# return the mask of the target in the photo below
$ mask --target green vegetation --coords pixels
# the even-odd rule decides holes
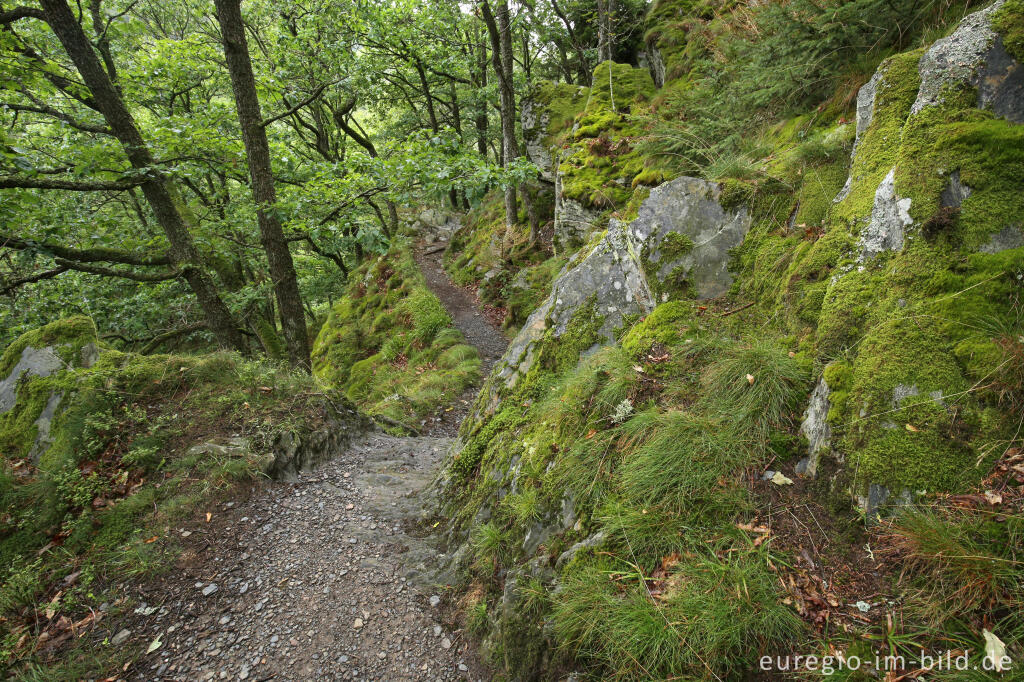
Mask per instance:
[[[617,346],[596,350],[588,343],[587,312],[574,319],[565,348],[554,348],[545,332],[527,352],[531,369],[507,382],[492,375],[461,434],[466,447],[451,459],[448,512],[456,531],[480,538],[473,518],[487,517],[488,550],[465,568],[485,649],[520,677],[569,666],[611,679],[740,679],[754,663],[739,652],[804,650],[898,651],[949,644],[984,652],[981,629],[996,627],[1014,652],[1024,639],[1012,586],[1022,552],[1015,507],[957,513],[945,493],[1002,489],[985,477],[1018,446],[1021,411],[1021,249],[990,247],[1024,209],[1020,127],[978,108],[974,91],[948,87],[940,104],[910,115],[920,84],[918,65],[923,51],[973,7],[928,5],[906,22],[907,6],[865,0],[842,5],[803,3],[754,7],[662,0],[648,12],[646,44],[658,48],[666,66],[666,86],[653,92],[640,74],[612,109],[602,63],[570,134],[564,107],[550,133],[551,151],[559,156],[564,196],[628,221],[648,194],[642,186],[685,172],[721,182],[723,207],[747,207],[754,226],[732,258],[735,283],[723,308],[691,301],[682,283],[647,270],[653,292],[678,285],[685,295],[623,325]],[[892,542],[908,570],[879,588],[907,605],[892,610],[907,622],[833,630],[796,615],[779,586],[802,561],[786,538],[761,546],[736,529],[753,527],[769,503],[798,504],[807,489],[830,510],[832,527],[821,533],[858,532],[852,506],[868,512],[868,548]],[[831,430],[820,479],[759,491],[757,479],[769,465],[791,473],[808,446],[796,429],[814,378],[822,375],[829,389],[827,422]],[[867,258],[862,242],[882,181],[892,172],[895,196],[910,216],[901,247]],[[856,93],[878,69],[870,124],[855,141]],[[994,20],[1009,50],[1017,49],[1019,3],[1008,2]],[[930,508],[891,523],[877,518],[914,499]],[[680,255],[693,245],[677,238],[663,247]],[[721,317],[714,311],[753,306],[739,318]],[[816,547],[815,562],[846,561]],[[612,64],[613,85],[630,74]]]
[[[480,360],[476,349],[466,344],[460,333],[451,327],[451,319],[435,295],[428,290],[414,261],[408,241],[398,241],[386,255],[368,261],[352,273],[346,295],[335,305],[321,329],[313,350],[314,375],[319,379],[341,391],[369,415],[383,420],[383,426],[400,430],[418,430],[420,421],[453,401],[480,378]]]
[[[62,636],[66,623],[91,624],[102,602],[113,604],[112,616],[130,606],[114,587],[127,578],[148,577],[168,568],[179,547],[169,530],[240,480],[254,480],[270,465],[273,439],[282,431],[306,432],[321,423],[327,405],[309,376],[295,375],[278,366],[243,360],[232,354],[138,356],[101,347],[90,319],[77,316],[25,334],[9,347],[0,361],[5,377],[22,348],[50,346],[67,364],[49,377],[26,376],[18,383],[16,404],[0,418],[0,595],[0,667],[48,679],[94,677],[126,654],[89,638],[79,641],[66,659],[37,646],[47,637]],[[37,419],[53,396],[58,397],[47,441],[38,441]],[[95,365],[82,366],[83,348],[99,346]],[[223,443],[223,447],[191,449],[205,442]]]
[[[533,370],[520,379],[497,413],[474,430],[473,421],[464,425],[465,449],[453,460],[451,472],[461,480],[475,471],[470,488],[449,487],[451,512],[466,523],[479,508],[495,505],[498,513],[486,526],[472,529],[476,558],[468,579],[487,586],[485,600],[499,626],[484,639],[495,652],[555,647],[562,655],[596,666],[605,675],[623,679],[737,673],[745,666],[739,653],[749,647],[784,646],[803,631],[798,617],[780,602],[775,578],[765,567],[764,549],[749,546],[732,525],[750,515],[751,503],[742,481],[744,471],[772,457],[790,458],[793,454],[779,445],[793,439],[793,412],[808,388],[810,365],[775,339],[748,341],[733,338],[727,322],[698,321],[690,303],[672,302],[662,305],[624,337],[629,353],[614,347],[603,349],[576,365],[575,360],[588,347],[587,312],[575,320],[567,337],[581,342],[550,350],[542,343]],[[523,631],[501,607],[501,585],[495,578],[506,570],[521,583],[531,576],[544,597],[535,599],[531,619],[553,619],[553,631]],[[560,589],[550,592],[550,577],[530,561],[534,551],[557,561]],[[587,537],[604,538],[588,548],[559,555]],[[527,531],[545,538],[538,549],[528,549]],[[495,504],[498,493],[512,485],[518,492]],[[563,522],[567,503],[578,521]]]

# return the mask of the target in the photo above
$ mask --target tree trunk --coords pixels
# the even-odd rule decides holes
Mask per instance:
[[[515,136],[515,106],[513,76],[513,61],[510,19],[507,0],[498,0],[496,13],[492,11],[488,0],[483,0],[481,7],[482,13],[489,32],[492,46],[492,62],[499,81],[501,126],[502,132],[502,165],[507,168],[518,155],[518,147]],[[509,184],[504,191],[506,226],[509,231],[517,221],[516,190],[513,184]]]
[[[244,145],[246,150],[262,245],[267,257],[291,366],[309,371],[311,365],[309,340],[302,303],[292,258],[280,221],[272,212],[277,199],[271,168],[269,147],[259,105],[254,77],[240,9],[240,0],[214,0],[223,39],[225,55],[235,100]]]
[[[485,39],[481,35],[477,61],[478,76],[477,111],[475,119],[475,125],[477,137],[477,151],[485,160],[488,156],[487,142],[488,132],[488,103],[486,97],[482,93],[486,90],[487,82],[487,51]]]
[[[616,8],[616,0],[596,0],[597,4],[598,24],[598,55],[599,63],[613,58],[614,37],[614,28]]]
[[[143,173],[146,178],[140,188],[171,245],[170,253],[175,265],[183,269],[183,275],[196,297],[212,332],[221,346],[245,352],[246,348],[243,337],[230,312],[220,297],[210,276],[203,270],[198,251],[166,179],[158,169],[154,159],[134,120],[96,55],[90,42],[65,0],[40,0],[47,22],[71,59],[114,135],[122,146],[133,168]]]

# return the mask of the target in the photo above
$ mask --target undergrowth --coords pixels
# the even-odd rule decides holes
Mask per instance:
[[[232,354],[139,356],[102,348],[88,318],[71,318],[23,335],[0,359],[5,375],[25,347],[49,347],[64,360],[64,367],[48,377],[22,375],[15,404],[0,416],[0,661],[0,666],[26,679],[78,679],[94,677],[133,654],[110,645],[102,635],[112,619],[129,606],[116,587],[128,580],[165,571],[178,548],[170,529],[204,503],[241,480],[255,480],[268,465],[273,438],[282,430],[304,431],[324,419],[323,391],[309,378],[275,365],[244,360]],[[35,417],[59,395],[48,438],[43,439]],[[208,441],[233,442],[236,447],[190,449]],[[99,347],[95,364],[82,364],[88,346]]]
[[[346,295],[335,304],[313,347],[313,370],[319,379],[340,390],[370,416],[380,420],[385,427],[400,431],[417,431],[427,417],[453,401],[480,379],[480,358],[475,348],[467,344],[438,299],[427,287],[414,260],[409,242],[400,241],[385,255],[368,260],[352,273]]]

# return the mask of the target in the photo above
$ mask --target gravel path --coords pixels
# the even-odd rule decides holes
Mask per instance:
[[[492,679],[448,617],[453,611],[441,587],[447,577],[438,573],[437,551],[422,531],[423,492],[451,440],[437,437],[396,438],[373,431],[331,462],[290,482],[273,482],[256,488],[247,500],[225,501],[213,510],[213,520],[175,531],[186,536],[187,549],[174,573],[137,588],[139,605],[128,637],[143,644],[160,639],[161,646],[134,665],[129,675],[138,680],[487,680]]]
[[[128,589],[137,608],[112,642],[151,649],[124,673],[133,680],[381,680],[490,680],[492,676],[458,629],[445,587],[449,582],[423,516],[431,506],[427,489],[473,396],[470,391],[419,437],[392,437],[376,431],[365,434],[346,451],[314,471],[299,474],[295,480],[265,482],[224,501],[190,526],[176,529],[185,548],[174,570],[159,578],[141,581]],[[480,350],[486,373],[506,349],[507,339],[480,311],[472,293],[452,285],[441,266],[441,253],[416,256],[431,289],[438,295],[469,342]]]
[[[481,311],[475,296],[468,290],[454,285],[443,268],[442,259],[444,254],[439,250],[440,244],[416,250],[416,261],[424,275],[428,286],[439,298],[452,317],[456,327],[463,333],[469,343],[478,349],[483,361],[482,370],[485,376],[506,350],[509,340]]]

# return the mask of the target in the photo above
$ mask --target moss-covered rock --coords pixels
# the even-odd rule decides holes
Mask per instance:
[[[371,416],[381,416],[390,426],[405,425],[415,431],[422,419],[441,406],[449,403],[480,378],[480,360],[478,354],[452,326],[451,318],[435,295],[427,288],[407,242],[399,242],[385,255],[368,261],[352,273],[346,294],[335,305],[320,331],[312,351],[313,369],[317,378],[342,392]]]

